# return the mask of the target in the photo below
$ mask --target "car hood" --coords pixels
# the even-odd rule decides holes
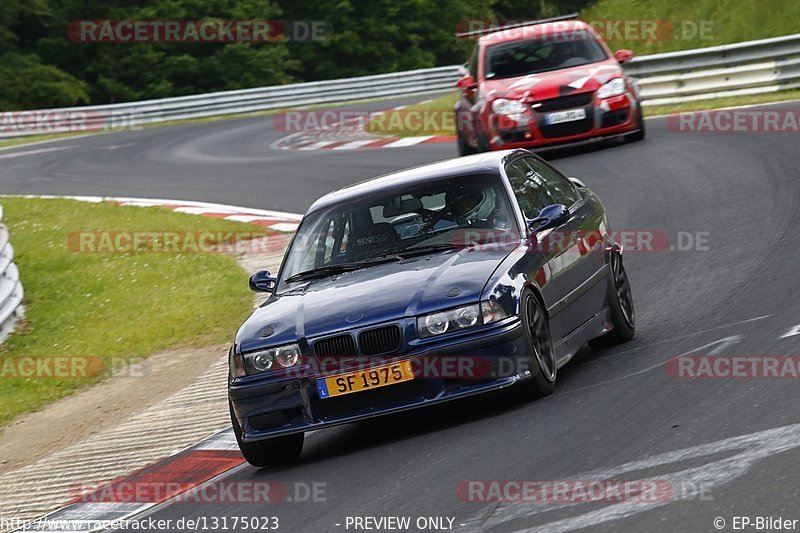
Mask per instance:
[[[246,351],[293,342],[301,338],[311,338],[340,331],[427,313],[439,309],[477,302],[488,279],[500,263],[512,251],[505,247],[484,247],[488,249],[471,248],[372,266],[367,268],[338,275],[296,284],[292,288],[274,296],[252,314],[239,330],[236,341],[242,351]]]
[[[623,71],[618,62],[613,59],[581,66],[533,74],[514,78],[492,79],[483,81],[482,90],[489,101],[500,97],[512,99],[522,99],[526,101],[539,101],[567,95],[594,91],[610,79],[622,75]]]

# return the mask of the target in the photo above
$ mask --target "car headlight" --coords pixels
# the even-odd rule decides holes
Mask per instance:
[[[299,362],[301,353],[298,344],[287,345],[248,353],[244,354],[245,369],[248,374],[259,373],[294,366]]]
[[[515,115],[524,114],[527,110],[526,106],[523,102],[516,100],[512,100],[500,98],[493,101],[492,104],[492,110],[495,114],[502,115]]]
[[[422,316],[417,319],[418,334],[421,339],[470,328],[483,324],[489,324],[507,318],[510,314],[495,300],[487,300],[480,303],[437,312]]]
[[[442,334],[448,332],[456,331],[478,325],[481,321],[481,317],[479,303],[430,314],[418,317],[417,322],[418,331],[420,339]]]
[[[623,78],[615,78],[608,81],[597,90],[597,98],[606,98],[614,96],[618,96],[625,93],[627,89]]]

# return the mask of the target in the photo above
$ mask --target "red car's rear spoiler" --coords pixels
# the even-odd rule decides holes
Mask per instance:
[[[537,20],[523,22],[502,26],[493,26],[482,29],[466,32],[455,33],[456,38],[464,38],[479,35],[484,35],[500,31],[535,25],[553,22],[576,19],[580,16],[577,12],[572,14]]]

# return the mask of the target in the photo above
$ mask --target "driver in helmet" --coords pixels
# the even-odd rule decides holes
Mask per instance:
[[[465,187],[448,191],[445,196],[445,203],[455,222],[460,225],[464,225],[494,228],[497,218],[496,207],[497,203],[494,191],[491,187]]]
[[[575,43],[571,41],[566,41],[555,44],[551,57],[549,58],[551,66],[555,67],[564,65],[569,59],[578,55]]]

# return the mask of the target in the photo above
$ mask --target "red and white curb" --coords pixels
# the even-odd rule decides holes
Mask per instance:
[[[173,211],[253,224],[276,231],[291,233],[296,230],[303,215],[299,214],[234,206],[222,204],[182,200],[120,197],[84,196],[28,195],[12,195],[17,197],[30,198],[60,198],[97,203],[102,202],[114,203],[124,206],[152,207],[156,206],[169,208]]]
[[[364,131],[365,122],[362,117],[333,123],[324,128],[307,130],[293,133],[272,143],[270,148],[284,150],[313,151],[319,150],[332,151],[385,148],[402,148],[420,145],[455,141],[455,135],[440,136],[418,136],[402,137],[376,136]],[[371,112],[373,116],[402,109],[407,106],[399,106],[389,110]]]
[[[80,484],[75,487],[74,501],[66,506],[29,523],[17,531],[34,531],[83,532],[107,529],[110,522],[133,518],[160,504],[198,489],[207,482],[245,463],[237,445],[232,429],[226,429],[190,447],[116,480],[81,492]],[[133,501],[121,501],[127,498],[119,496],[129,496]]]
[[[387,148],[403,148],[426,144],[442,143],[455,141],[455,136],[425,136],[403,137],[386,137],[367,139],[345,140],[323,140],[307,134],[301,137],[296,137],[289,136],[274,144],[273,149],[309,151],[316,150],[345,150]]]

